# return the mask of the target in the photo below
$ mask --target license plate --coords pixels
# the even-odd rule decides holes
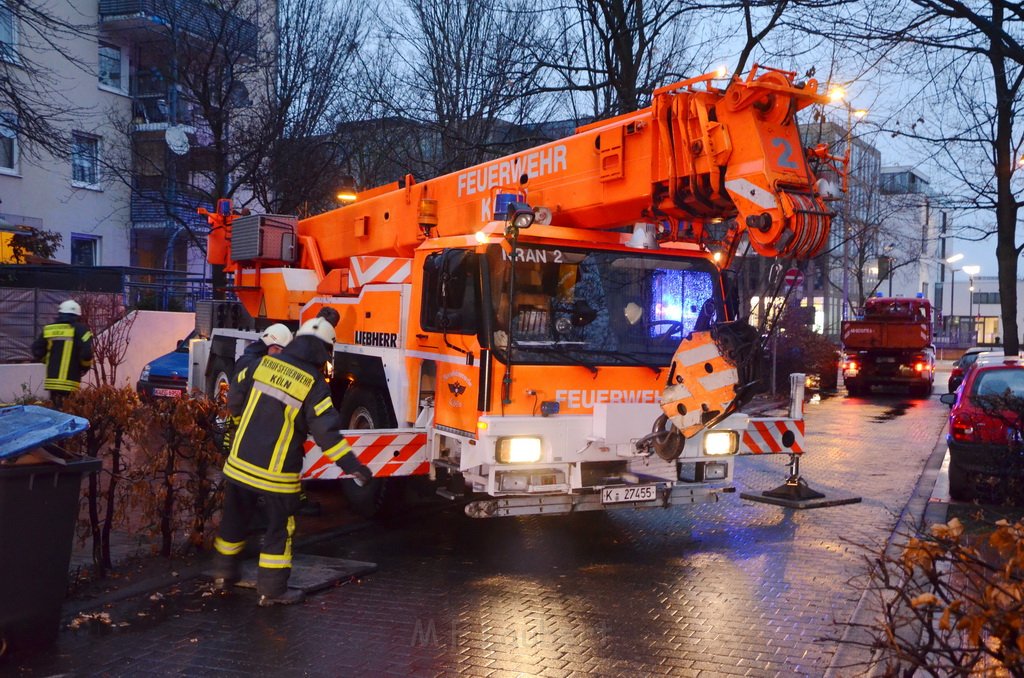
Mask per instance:
[[[174,398],[181,397],[183,393],[182,391],[174,389],[154,388],[153,391],[153,395],[159,397],[170,397]]]
[[[883,363],[895,363],[895,360],[896,361],[894,357],[879,357],[876,362]]]
[[[657,485],[652,484],[648,485],[607,487],[602,489],[601,499],[603,504],[630,502],[639,502],[650,501],[656,499],[657,493]]]

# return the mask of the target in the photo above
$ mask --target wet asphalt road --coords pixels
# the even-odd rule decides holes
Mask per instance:
[[[152,601],[147,595],[109,609],[112,624],[64,631],[52,652],[5,669],[15,675],[154,675],[409,676],[728,675],[783,676],[860,675],[863,669],[834,667],[838,643],[862,598],[863,548],[888,541],[937,443],[948,411],[935,397],[921,400],[892,395],[860,399],[833,398],[807,407],[808,442],[801,469],[809,485],[831,497],[859,495],[861,503],[800,511],[740,499],[739,493],[768,490],[785,480],[785,456],[738,459],[736,493],[715,504],[659,510],[472,521],[453,510],[431,509],[310,546],[305,552],[376,562],[380,570],[360,581],[325,591],[294,607],[257,610],[252,591],[225,598],[205,596],[198,581],[190,581]]]

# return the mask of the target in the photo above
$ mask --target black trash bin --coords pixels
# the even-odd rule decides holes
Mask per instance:
[[[61,606],[64,600],[83,475],[101,469],[101,460],[71,456],[52,443],[87,428],[87,420],[40,407],[17,406],[0,409],[0,655],[37,650],[54,643],[59,629]]]

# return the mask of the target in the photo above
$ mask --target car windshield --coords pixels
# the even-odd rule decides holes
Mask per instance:
[[[984,396],[1001,396],[1009,389],[1012,395],[1016,397],[1024,397],[1024,368],[1002,368],[998,369],[986,369],[978,373],[972,385],[971,395]]]
[[[191,340],[195,337],[197,333],[194,329],[186,337],[179,341],[176,348],[174,352],[179,353],[189,353],[190,345]]]
[[[515,268],[515,293],[509,298],[510,256],[499,247],[488,250],[491,291],[493,346],[503,358],[511,336],[513,358],[516,362],[597,365],[645,364],[654,367],[667,367],[681,339],[695,330],[709,329],[712,322],[723,319],[718,268],[704,259],[660,256],[649,251],[625,252],[587,251],[529,245],[520,249]]]
[[[971,365],[976,362],[980,354],[981,353],[969,353],[962,356],[959,362],[958,367],[965,368]]]

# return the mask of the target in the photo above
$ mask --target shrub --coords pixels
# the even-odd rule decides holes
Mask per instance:
[[[159,553],[166,558],[172,555],[176,538],[184,535],[186,547],[206,548],[213,539],[206,528],[220,503],[222,484],[216,471],[220,460],[220,450],[216,439],[218,407],[214,401],[201,397],[156,400],[146,406],[151,442],[143,447],[134,483],[138,491],[133,492],[133,502],[147,518],[146,529],[160,540]]]
[[[85,432],[69,440],[66,446],[69,450],[102,460],[103,466],[99,473],[90,475],[84,491],[88,510],[81,529],[92,537],[93,560],[98,576],[102,577],[112,565],[110,547],[111,535],[115,528],[124,528],[127,521],[127,489],[123,482],[129,474],[132,442],[140,437],[143,421],[138,397],[132,389],[102,384],[98,386],[87,386],[70,394],[63,405],[66,412],[89,420],[90,426]]]
[[[869,630],[871,648],[880,652],[885,675],[921,675],[944,676],[1003,675],[1024,676],[1024,523],[1001,520],[988,526],[987,538],[969,538],[961,522],[955,517],[947,523],[933,526],[929,533],[911,539],[897,556],[877,555],[870,577],[872,589],[879,593],[882,602],[880,619]]]

